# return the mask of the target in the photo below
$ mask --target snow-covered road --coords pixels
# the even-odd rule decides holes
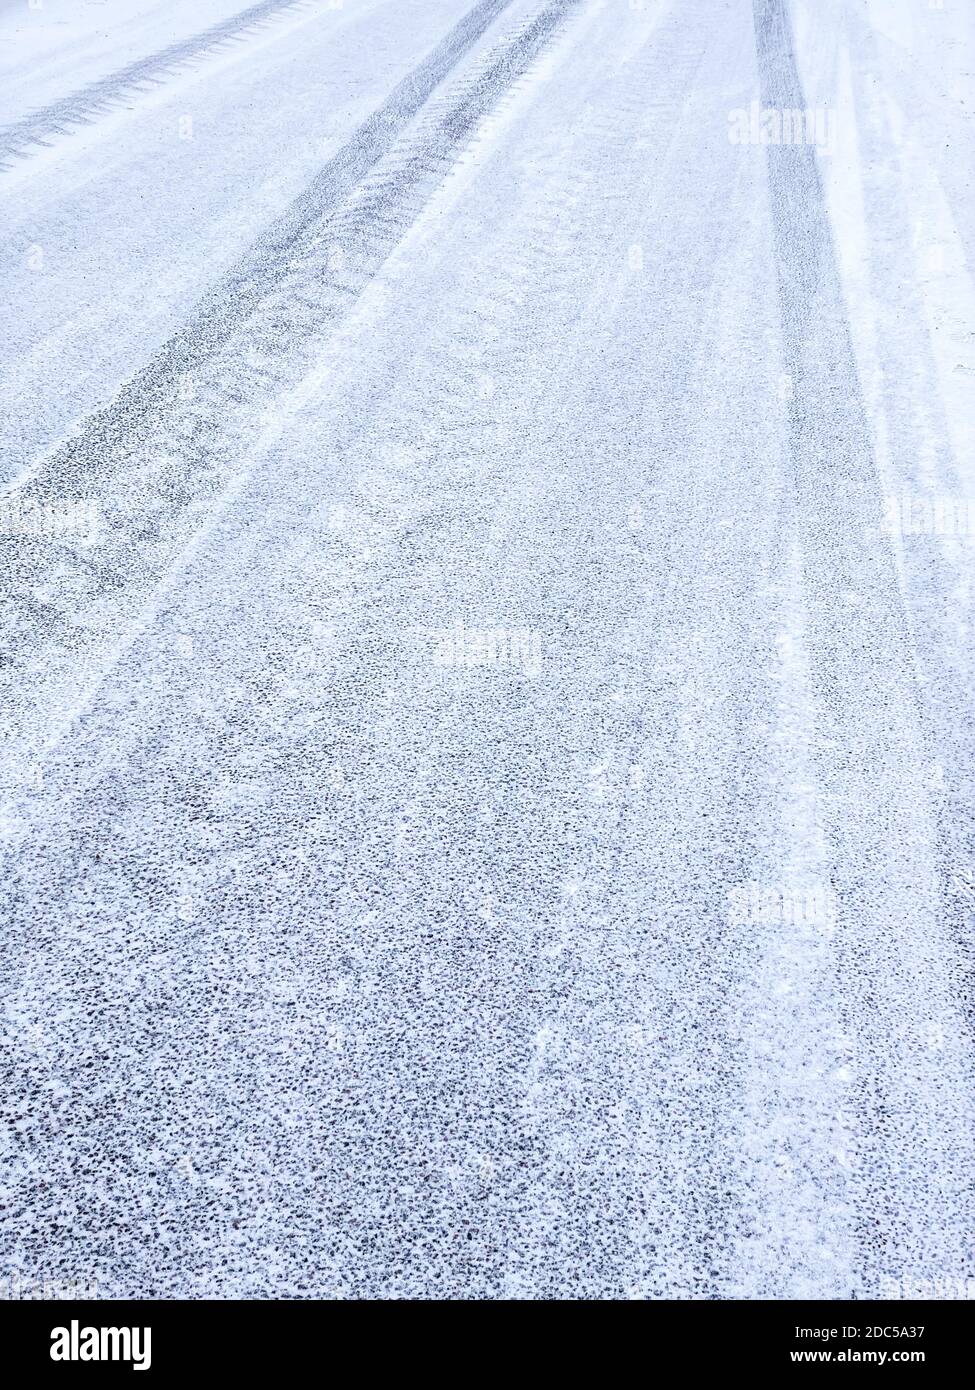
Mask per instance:
[[[237,7],[235,0],[47,0],[0,7],[4,451],[0,500],[0,788],[4,1151],[0,1182],[0,1267],[125,1297],[876,1298],[975,1290],[975,1078],[973,1074],[975,381],[975,12],[960,0],[302,0]]]

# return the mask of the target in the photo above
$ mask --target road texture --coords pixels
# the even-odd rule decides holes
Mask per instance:
[[[0,279],[11,316],[0,348],[5,421],[0,506],[3,1135],[0,1267],[112,1297],[739,1298],[954,1296],[975,1286],[973,538],[975,533],[973,210],[975,15],[893,0],[376,0],[50,4],[3,8]]]

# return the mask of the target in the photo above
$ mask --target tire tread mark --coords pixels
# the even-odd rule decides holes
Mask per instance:
[[[175,76],[180,68],[232,39],[239,41],[242,34],[288,11],[301,7],[306,0],[260,0],[260,2],[196,35],[179,41],[25,116],[0,130],[0,169],[9,168],[13,157],[29,157],[31,146],[50,147],[50,137],[68,135],[73,127],[91,124],[94,117],[111,109],[111,105],[130,92],[144,89],[146,84],[163,85],[164,79],[156,75]]]

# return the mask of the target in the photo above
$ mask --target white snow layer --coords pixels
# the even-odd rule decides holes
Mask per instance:
[[[897,0],[303,0],[294,4],[46,3],[0,10],[2,248],[5,493],[0,492],[4,1105],[0,1264],[27,1279],[95,1285],[101,1297],[734,1298],[957,1296],[973,1289],[973,568],[973,11]]]

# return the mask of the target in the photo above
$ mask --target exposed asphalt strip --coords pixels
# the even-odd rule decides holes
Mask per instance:
[[[971,1147],[967,1034],[953,988],[960,970],[947,921],[944,885],[937,879],[937,810],[924,774],[926,753],[910,637],[892,552],[881,526],[882,505],[816,153],[809,145],[767,145],[768,166],[785,361],[792,387],[789,428],[817,727],[815,745],[838,908],[841,976],[849,992],[842,1006],[856,1042],[855,1067],[861,1141],[851,1180],[858,1214],[863,1290],[874,1297],[883,1276],[906,1269],[930,1277],[965,1268],[964,1230],[971,1228]],[[779,111],[805,109],[785,0],[753,0],[762,103]],[[951,1223],[942,1226],[946,1191],[952,1194]]]

